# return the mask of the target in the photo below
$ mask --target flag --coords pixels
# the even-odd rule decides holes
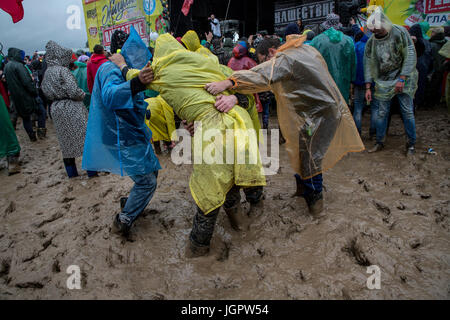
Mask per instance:
[[[181,10],[185,16],[187,16],[190,10],[190,6],[192,5],[194,0],[184,0],[184,2]]]
[[[22,4],[22,0],[1,0],[0,3],[0,9],[1,9],[11,15],[12,19],[13,19],[13,23],[16,23],[22,20],[24,15],[24,10]]]

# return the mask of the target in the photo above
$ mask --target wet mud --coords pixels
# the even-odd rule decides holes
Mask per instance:
[[[410,159],[404,157],[405,136],[400,118],[394,115],[385,150],[375,154],[361,153],[348,155],[334,168],[324,175],[325,193],[325,210],[321,217],[310,217],[304,199],[290,197],[295,191],[295,181],[284,148],[280,147],[280,169],[277,175],[269,176],[265,193],[264,208],[250,214],[248,228],[240,233],[233,231],[222,210],[218,220],[209,256],[193,259],[185,258],[185,247],[196,208],[187,185],[191,169],[188,165],[174,165],[167,154],[159,156],[163,169],[158,176],[158,188],[152,201],[133,227],[133,238],[126,240],[110,232],[113,216],[120,211],[119,199],[127,195],[133,183],[130,179],[102,173],[99,178],[89,179],[77,159],[81,177],[69,180],[66,176],[53,126],[49,123],[48,140],[31,143],[20,125],[17,132],[22,148],[22,173],[8,177],[5,160],[0,163],[0,299],[304,299],[450,299],[450,293],[450,143],[450,117],[443,110],[419,111],[417,115],[418,142],[416,155]],[[66,283],[69,274],[65,272],[70,265],[78,265],[81,270],[81,290],[68,290]],[[377,265],[381,272],[381,289],[372,291],[367,288],[367,266]],[[364,119],[363,137],[367,148],[374,143],[367,139],[368,115]],[[438,155],[423,153],[431,146]],[[247,213],[249,206],[243,197],[242,207]],[[271,127],[276,127],[276,119],[271,118]]]

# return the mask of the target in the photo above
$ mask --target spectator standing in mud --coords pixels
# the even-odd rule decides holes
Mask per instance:
[[[430,42],[432,48],[433,60],[433,71],[429,87],[427,93],[426,101],[429,101],[431,107],[439,103],[443,95],[444,90],[442,88],[442,84],[444,76],[444,68],[445,58],[438,54],[447,41],[445,38],[444,28],[440,27],[438,28],[434,28],[431,35]]]
[[[12,175],[20,172],[20,168],[19,159],[21,149],[15,132],[9,117],[8,111],[5,104],[2,96],[0,94],[0,159],[7,156],[8,168],[8,175]]]
[[[359,133],[361,136],[362,117],[364,109],[366,105],[365,96],[365,90],[364,67],[364,57],[365,47],[367,42],[369,38],[361,31],[355,35],[355,50],[357,58],[356,78],[353,82],[353,88],[354,104],[353,117]],[[369,133],[370,137],[375,136],[376,132],[376,116],[377,110],[375,106],[371,106],[371,119]]]
[[[335,14],[329,14],[326,21],[321,26],[327,30],[314,38],[310,44],[319,51],[327,63],[328,69],[334,80],[339,88],[342,95],[347,103],[349,102],[351,87],[352,86],[351,82],[355,80],[356,70],[356,57],[353,39],[341,32],[342,25],[339,21],[339,16]]]
[[[46,46],[46,57],[48,65],[42,84],[42,90],[48,99],[52,101],[51,109],[51,113],[57,136],[61,150],[66,171],[69,178],[73,178],[78,176],[75,158],[82,157],[87,123],[88,112],[83,103],[85,93],[78,86],[74,77],[70,72],[68,68],[72,61],[72,51],[59,45],[53,41],[49,41]],[[93,177],[98,174],[95,172],[88,172],[88,177]]]
[[[372,82],[375,82],[374,98],[373,102],[378,110],[376,122],[376,144],[369,152],[376,152],[383,149],[390,109],[391,102],[394,97],[398,98],[405,129],[408,139],[406,146],[406,155],[415,154],[416,132],[413,98],[417,89],[418,74],[416,68],[417,59],[414,44],[407,30],[400,26],[393,24],[379,6],[368,19],[367,27],[373,34],[367,42],[365,50],[365,63],[366,101],[372,101]]]
[[[36,97],[39,95],[31,76],[24,64],[24,51],[16,48],[9,48],[8,53],[9,62],[5,66],[5,72],[6,80],[16,112],[23,119],[23,126],[26,131],[29,138],[33,142],[37,141],[36,132],[34,131],[31,117],[34,112],[39,112],[39,128],[45,128],[45,112],[43,115],[36,101]]]
[[[418,72],[418,87],[414,99],[414,103],[417,108],[424,108],[428,103],[425,99],[426,90],[428,86],[428,77],[431,73],[433,68],[433,51],[430,42],[424,38],[422,28],[420,24],[414,24],[409,30],[409,34],[410,34],[415,46],[417,58],[417,63],[416,67]]]
[[[144,123],[147,104],[144,100],[145,85],[150,83],[153,79],[153,71],[147,67],[142,70],[138,77],[126,82],[126,75],[129,69],[123,57],[116,54],[117,50],[122,48],[128,37],[126,33],[120,30],[115,30],[111,40],[111,52],[115,54],[110,58],[114,63],[110,61],[103,63],[98,70],[96,75],[89,114],[89,118],[82,167],[87,170],[104,171],[122,175],[128,175],[135,183],[128,198],[121,198],[121,213],[114,216],[113,227],[114,231],[128,237],[132,225],[144,210],[152,198],[157,186],[158,171],[161,167],[151,145],[151,132]]]
[[[87,63],[87,81],[88,89],[92,95],[95,78],[97,72],[100,66],[104,63],[108,61],[108,60],[105,54],[104,47],[98,44],[94,46],[94,55],[93,53],[90,59]]]

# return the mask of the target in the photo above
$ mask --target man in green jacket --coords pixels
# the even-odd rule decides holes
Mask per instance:
[[[347,104],[349,103],[351,84],[356,78],[356,56],[353,39],[345,35],[339,30],[342,26],[339,21],[339,16],[335,14],[329,14],[326,21],[321,25],[326,31],[314,38],[310,44],[320,52],[327,64],[329,72],[339,89]]]
[[[31,76],[24,64],[25,52],[16,48],[9,48],[8,53],[9,62],[5,66],[4,70],[8,87],[18,115],[22,118],[24,127],[31,141],[37,141],[36,133],[33,129],[31,116],[35,111],[38,115],[38,131],[45,128],[45,109],[42,113],[42,109],[37,105],[36,100],[38,93]]]

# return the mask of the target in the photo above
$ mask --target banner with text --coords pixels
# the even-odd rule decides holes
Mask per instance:
[[[89,47],[91,51],[96,44],[101,44],[109,48],[112,34],[115,30],[120,29],[128,33],[132,24],[147,45],[154,46],[153,42],[150,38],[150,34],[154,32],[160,34],[168,32],[169,28],[168,7],[168,0],[82,0],[84,9],[86,28],[88,37]]]

